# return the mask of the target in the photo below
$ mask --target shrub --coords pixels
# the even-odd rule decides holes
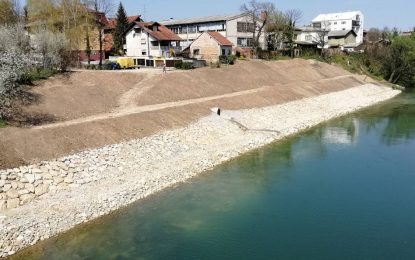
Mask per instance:
[[[56,33],[43,29],[36,33],[34,37],[35,41],[34,42],[35,53],[40,55],[41,59],[42,67],[49,69],[57,69],[65,71],[69,65],[70,61],[70,53],[68,47],[68,42],[65,35],[62,33]]]
[[[174,65],[176,69],[187,70],[193,69],[194,67],[193,68],[193,63],[191,62],[175,61]]]
[[[0,118],[0,128],[6,127],[7,124],[6,123],[3,119]]]
[[[224,64],[228,64],[233,65],[235,63],[236,57],[235,55],[223,55],[219,56],[219,59],[220,63]]]

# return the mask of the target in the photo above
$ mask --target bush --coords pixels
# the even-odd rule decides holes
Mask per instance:
[[[7,124],[6,123],[3,119],[0,118],[0,128],[6,127]]]
[[[237,59],[235,55],[223,55],[219,56],[219,59],[220,63],[225,64],[235,65],[234,64],[236,59]]]
[[[193,63],[191,62],[175,61],[174,65],[176,69],[187,70],[193,69],[194,67],[193,68]]]

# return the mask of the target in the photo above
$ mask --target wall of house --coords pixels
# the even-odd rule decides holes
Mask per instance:
[[[329,40],[329,44],[334,46],[339,45],[341,46],[348,45],[356,43],[356,36],[355,36],[351,33],[346,36],[348,37],[338,38],[333,38]]]
[[[149,44],[150,38],[148,34],[146,32],[138,33],[135,32],[132,28],[126,35],[126,47],[127,51],[126,54],[127,56],[136,57],[146,57],[150,54],[149,51]]]
[[[190,45],[190,57],[199,59],[203,59],[209,61],[217,61],[219,57],[220,53],[220,46],[215,39],[212,38],[209,34],[205,33],[204,33]],[[195,55],[195,50],[199,50],[199,54]]]
[[[248,38],[252,39],[253,37],[253,33],[251,32],[238,32],[237,27],[238,22],[248,23],[252,23],[252,19],[248,16],[243,16],[226,22],[226,28],[227,28],[225,37],[226,37],[233,43],[235,47],[244,47],[238,45],[238,38]],[[265,36],[263,33],[260,38],[260,45],[264,50],[265,48]]]
[[[227,21],[208,22],[206,23],[192,24],[176,25],[172,25],[166,26],[170,29],[185,41],[180,42],[183,49],[187,47],[195,40],[205,31],[216,31],[220,33],[225,37],[229,39],[234,45],[234,47],[238,47],[238,38],[253,38],[253,32],[237,32],[237,22],[252,22],[248,15],[231,20]],[[265,48],[265,38],[264,33],[260,39],[261,47]],[[180,30],[176,29],[180,26]]]

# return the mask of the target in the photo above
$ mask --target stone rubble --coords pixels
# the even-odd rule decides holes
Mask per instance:
[[[138,200],[178,183],[183,182],[196,175],[246,152],[299,132],[322,122],[357,110],[394,97],[401,92],[382,86],[369,84],[342,91],[269,107],[235,111],[222,111],[222,116],[210,115],[184,128],[166,131],[144,138],[86,151],[54,160],[17,168],[0,171],[0,257],[11,255],[19,250],[67,230],[77,225],[104,215]],[[249,129],[266,129],[275,131],[243,131],[237,124],[230,122],[231,117]]]

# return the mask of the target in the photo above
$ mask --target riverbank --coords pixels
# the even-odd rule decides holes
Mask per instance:
[[[370,84],[274,106],[245,110],[231,111],[225,110],[220,117],[213,115],[205,117],[186,127],[159,133],[148,137],[84,152],[52,161],[13,170],[6,170],[1,172],[2,181],[12,174],[13,181],[26,175],[21,171],[27,171],[35,179],[22,182],[23,188],[17,182],[14,189],[24,190],[26,183],[43,181],[38,185],[48,185],[48,192],[44,192],[32,201],[16,209],[0,211],[0,257],[10,255],[23,248],[67,230],[78,224],[94,219],[175,184],[185,181],[198,174],[248,151],[252,150],[301,131],[325,121],[357,110],[394,97],[401,92],[389,88]]]

